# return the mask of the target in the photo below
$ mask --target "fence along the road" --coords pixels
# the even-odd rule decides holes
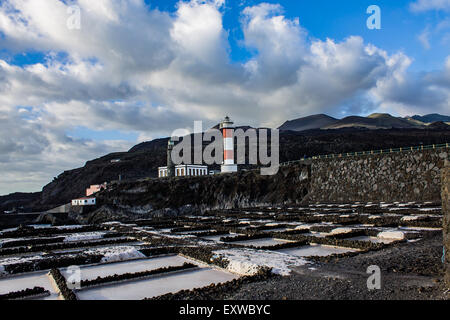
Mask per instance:
[[[449,143],[445,143],[443,144],[423,145],[419,146],[394,148],[387,149],[366,151],[354,152],[335,154],[321,155],[303,158],[299,160],[290,161],[286,162],[280,164],[280,166],[284,166],[309,160],[328,159],[344,158],[356,156],[368,156],[373,155],[395,153],[402,152],[419,151],[437,149],[444,149],[449,148]]]

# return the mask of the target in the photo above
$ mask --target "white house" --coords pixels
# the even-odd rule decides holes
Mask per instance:
[[[96,198],[90,197],[82,197],[84,198],[74,199],[72,201],[72,206],[87,206],[96,205]]]
[[[175,168],[175,176],[201,176],[208,175],[208,166],[198,165],[177,165]],[[168,172],[167,166],[165,167],[159,167],[158,170],[158,175],[161,179],[161,177],[166,177],[168,176]]]

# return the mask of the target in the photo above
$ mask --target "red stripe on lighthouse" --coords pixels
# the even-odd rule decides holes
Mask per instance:
[[[224,160],[230,160],[234,158],[234,154],[233,150],[225,150],[224,153]]]
[[[233,129],[223,129],[223,138],[232,138],[233,136]]]

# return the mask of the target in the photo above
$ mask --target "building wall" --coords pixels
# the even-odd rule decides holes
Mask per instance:
[[[161,178],[162,177],[167,177],[168,175],[168,169],[159,168],[158,172],[158,176]]]
[[[78,206],[95,205],[96,203],[96,198],[93,198],[89,199],[76,199],[72,200],[72,206]]]
[[[86,196],[88,197],[92,195],[97,192],[101,191],[102,187],[104,189],[106,189],[107,185],[107,183],[103,183],[103,184],[96,185],[92,185],[88,188],[86,190]]]
[[[86,196],[89,196],[99,191],[100,191],[100,186],[91,186],[90,188],[86,189]]]
[[[175,176],[201,176],[208,175],[208,167],[206,166],[193,166],[189,165],[185,166],[180,165],[175,167]],[[168,176],[168,172],[166,167],[162,167],[158,169],[158,175],[161,179],[161,177],[166,177]]]
[[[448,149],[430,150],[352,157],[341,159],[323,159],[311,161],[311,185],[308,198],[308,202],[342,202],[369,201],[383,201],[387,202],[398,201],[440,201],[441,186],[440,175],[445,159],[449,158]]]
[[[71,204],[64,204],[66,205],[59,206],[55,208],[48,210],[47,213],[68,213],[70,210],[72,206]]]
[[[447,287],[450,288],[450,164],[448,161],[442,171],[442,200],[443,222],[443,238],[445,250],[445,274],[444,276]]]

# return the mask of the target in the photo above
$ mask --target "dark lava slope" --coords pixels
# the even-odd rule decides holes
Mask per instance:
[[[157,177],[157,167],[165,164],[167,139],[159,139],[137,145],[127,152],[110,154],[100,158],[87,162],[84,167],[64,172],[43,188],[42,192],[29,197],[29,201],[16,202],[9,196],[0,197],[0,211],[22,206],[27,210],[39,211],[67,203],[72,199],[84,195],[86,189],[89,185],[118,180],[120,174],[124,180],[129,180],[148,177]],[[434,144],[450,142],[450,129],[442,127],[428,129],[397,129],[375,130],[352,128],[329,130],[311,130],[299,132],[291,131],[280,131],[280,162],[296,160],[306,156],[380,149]],[[121,162],[111,162],[119,158]]]

